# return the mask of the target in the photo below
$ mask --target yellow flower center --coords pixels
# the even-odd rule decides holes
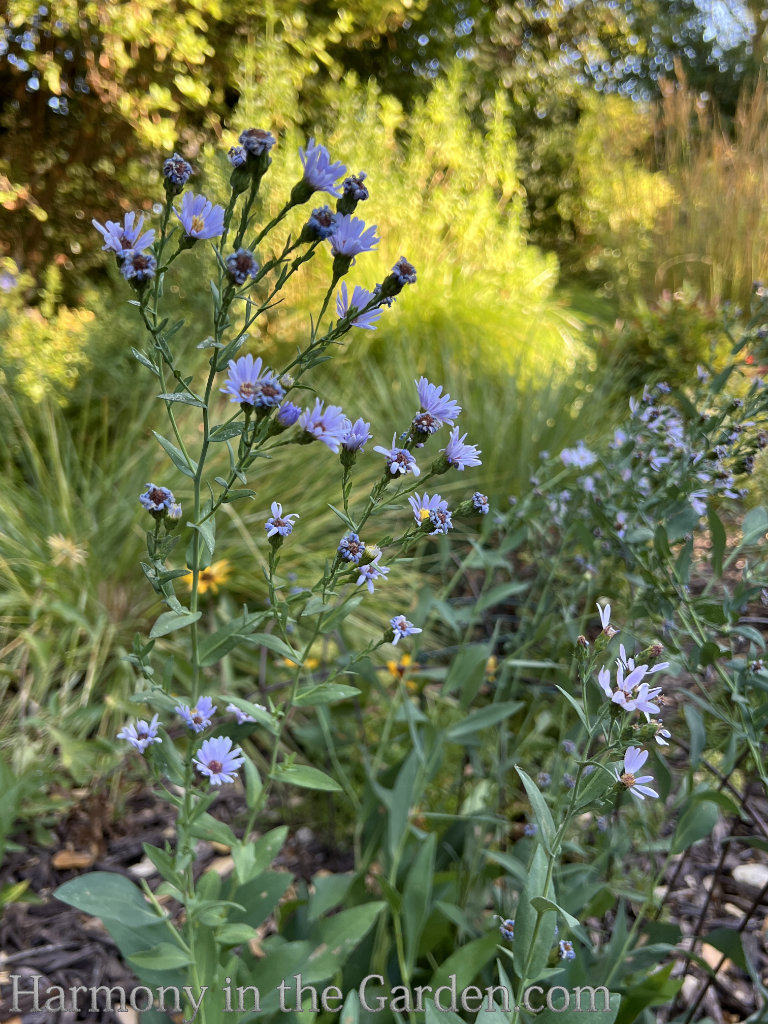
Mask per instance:
[[[419,512],[419,517],[422,522],[428,519],[430,515],[430,509],[422,507]]]
[[[625,772],[620,779],[621,783],[628,789],[633,787],[636,783],[634,775],[630,773]]]
[[[204,218],[198,215],[194,215],[192,219],[191,224],[191,232],[200,232],[204,229],[205,225]]]

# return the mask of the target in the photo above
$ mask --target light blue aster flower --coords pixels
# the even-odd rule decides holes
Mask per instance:
[[[376,233],[377,227],[374,225],[366,228],[365,222],[359,218],[349,215],[340,215],[337,220],[336,231],[332,237],[331,250],[333,256],[342,256],[351,258],[361,253],[374,250],[380,240]]]
[[[105,244],[102,248],[106,251],[112,251],[119,255],[123,250],[132,250],[140,252],[154,243],[155,233],[153,229],[141,233],[145,215],[130,212],[124,215],[124,223],[109,221],[104,226],[94,219],[91,224],[104,236]]]
[[[507,919],[502,922],[499,929],[502,936],[506,941],[512,942],[514,939],[514,935],[515,919]]]
[[[306,151],[300,147],[299,152],[304,169],[302,182],[312,191],[325,191],[338,198],[342,195],[341,191],[334,186],[335,181],[345,173],[347,167],[339,162],[332,162],[329,154],[324,146],[315,144],[314,138],[310,138],[307,145]]]
[[[277,413],[277,421],[284,427],[290,427],[298,420],[301,413],[301,408],[289,401],[285,401],[280,407]]]
[[[444,454],[447,465],[462,471],[466,468],[478,466],[482,464],[479,457],[481,450],[475,445],[465,444],[466,433],[459,438],[459,427],[453,427],[447,447],[441,450]]]
[[[346,282],[342,282],[340,291],[337,296],[336,307],[337,315],[341,320],[348,316],[352,310],[356,315],[351,321],[351,326],[371,330],[376,330],[376,324],[384,311],[380,308],[373,308],[363,312],[358,312],[364,309],[374,297],[374,293],[367,290],[359,285],[355,286],[352,294],[351,303],[349,300]]]
[[[362,418],[358,418],[353,424],[347,419],[347,430],[342,443],[342,448],[350,452],[364,451],[364,444],[373,436],[370,432],[370,423],[365,422]]]
[[[567,940],[560,940],[559,944],[560,960],[572,960],[576,958],[575,950],[572,943]]]
[[[350,531],[340,542],[337,550],[342,559],[357,565],[365,553],[365,545],[356,533]]]
[[[489,500],[487,496],[479,492],[475,492],[472,497],[472,502],[474,509],[482,515],[488,514],[489,510]]]
[[[404,615],[399,615],[394,617],[390,620],[390,624],[393,630],[394,637],[392,641],[393,646],[398,644],[399,640],[408,636],[417,634],[422,632],[422,629],[414,626]]]
[[[224,736],[207,739],[202,743],[194,759],[194,763],[198,772],[209,777],[211,786],[234,782],[236,773],[245,761],[242,751],[239,747],[233,747],[233,740],[229,737]]]
[[[445,423],[452,425],[461,413],[461,408],[456,401],[451,399],[449,394],[442,395],[443,386],[431,384],[428,379],[423,376],[415,382],[420,402],[421,412],[414,419],[414,425],[419,432],[426,433],[432,433]]]
[[[271,506],[272,515],[265,524],[268,539],[277,536],[286,537],[292,532],[294,524],[292,521],[301,517],[297,513],[283,515],[281,503],[273,502]]]
[[[389,473],[393,476],[401,474],[404,475],[410,473],[417,477],[420,475],[420,470],[413,455],[407,449],[396,447],[397,434],[394,434],[391,449],[387,449],[381,446],[375,446],[373,450],[380,453],[385,456]]]
[[[187,726],[196,733],[200,733],[210,726],[212,718],[216,711],[216,708],[211,697],[202,696],[198,701],[195,707],[191,708],[187,705],[182,705],[176,706],[174,710],[181,716]]]
[[[426,491],[421,497],[416,493],[408,499],[414,514],[414,519],[418,525],[422,525],[425,521],[430,520],[433,513],[439,511],[447,511],[448,505],[446,500],[444,500],[440,494],[435,494],[430,497]]]
[[[390,568],[379,565],[380,553],[373,561],[359,568],[359,575],[357,581],[357,586],[366,583],[369,593],[374,594],[374,581],[378,579],[384,579],[389,572]]]
[[[118,262],[120,266],[120,272],[125,279],[136,286],[142,286],[155,277],[157,264],[155,258],[152,254],[131,249],[125,249],[118,256]]]
[[[203,194],[195,194],[188,192],[183,195],[181,212],[174,210],[181,223],[188,238],[197,239],[209,239],[222,235],[224,228],[224,209],[218,205],[213,205]]]
[[[147,490],[139,496],[139,501],[146,510],[157,517],[162,517],[171,513],[175,506],[175,499],[173,493],[167,488],[157,486],[150,482],[146,484]]]
[[[117,739],[124,739],[137,749],[143,755],[148,746],[154,743],[161,743],[162,739],[157,735],[158,729],[158,717],[156,713],[149,723],[140,719],[135,725],[131,724],[125,726],[117,735]]]
[[[229,360],[229,376],[224,387],[219,390],[231,396],[230,401],[248,405],[258,408],[271,408],[278,405],[286,393],[276,374],[267,367],[262,374],[262,357],[255,358],[250,354],[236,360]]]
[[[325,408],[323,403],[317,398],[313,410],[304,410],[299,420],[299,425],[307,436],[307,440],[320,440],[330,448],[336,454],[346,435],[349,421],[340,407],[331,405]]]

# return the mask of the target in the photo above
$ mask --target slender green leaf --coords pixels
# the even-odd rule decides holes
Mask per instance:
[[[273,780],[304,788],[325,791],[341,791],[342,787],[328,775],[318,769],[309,766],[293,764],[295,765],[278,765],[270,775]]]
[[[164,437],[153,430],[153,434],[170,458],[173,463],[179,471],[190,478],[194,478],[197,470],[197,463],[192,459],[187,460],[179,449]]]
[[[173,611],[166,612],[160,615],[154,624],[149,634],[151,638],[157,638],[186,627],[199,620],[202,614],[201,611],[192,612],[186,610],[180,613]]]

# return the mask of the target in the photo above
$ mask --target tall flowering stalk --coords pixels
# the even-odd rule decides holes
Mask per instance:
[[[125,725],[118,737],[144,757],[177,814],[174,850],[146,850],[186,915],[178,929],[152,896],[152,905],[167,930],[163,942],[144,959],[156,966],[166,963],[185,968],[194,987],[233,972],[247,984],[247,970],[226,960],[227,935],[245,939],[244,926],[226,925],[228,910],[200,912],[213,899],[193,875],[195,839],[224,839],[233,851],[236,896],[259,874],[249,836],[274,781],[324,790],[341,790],[340,782],[286,754],[283,732],[295,706],[328,703],[360,692],[329,677],[320,687],[307,680],[306,668],[314,643],[353,607],[352,599],[365,592],[376,598],[394,572],[398,554],[425,534],[446,533],[458,517],[479,517],[488,510],[469,499],[452,513],[443,499],[427,501],[429,522],[405,514],[413,480],[420,474],[415,454],[445,422],[452,425],[461,408],[423,375],[417,383],[418,416],[389,447],[365,447],[376,432],[387,437],[394,424],[372,425],[320,396],[307,401],[303,379],[344,335],[361,328],[373,331],[395,297],[416,280],[415,268],[403,257],[373,290],[357,285],[350,293],[343,279],[359,259],[361,265],[379,243],[378,229],[352,214],[369,195],[363,171],[335,185],[346,169],[311,139],[300,154],[303,173],[279,214],[263,227],[256,223],[256,200],[277,139],[268,130],[245,129],[230,152],[231,192],[225,206],[189,188],[194,168],[176,153],[163,164],[166,198],[157,226],[145,229],[143,217],[128,213],[123,223],[95,224],[129,286],[148,336],[148,345],[132,354],[156,379],[171,434],[154,433],[170,463],[161,483],[150,482],[138,501],[151,519],[143,572],[165,606],[145,643],[138,639],[130,660],[149,684],[135,698],[155,710],[154,717]],[[330,544],[327,568],[300,604],[287,598],[277,573],[281,558],[300,536],[303,508],[286,512],[274,494],[259,492],[253,477],[263,455],[278,456],[290,445],[298,455],[305,445],[314,445],[313,457],[339,460],[342,496],[339,529]],[[264,509],[267,611],[244,611],[212,632],[204,632],[200,599],[215,568],[217,515],[224,504],[255,499]],[[261,355],[245,351],[251,329],[294,275],[325,250],[331,283],[313,320],[307,344],[283,366],[266,366]],[[193,246],[210,254],[213,334],[197,347],[211,349],[207,373],[200,381],[184,369],[184,321],[169,322],[163,313],[164,282],[178,260]],[[286,694],[268,704],[217,693],[210,669],[240,643],[262,647],[282,656],[294,673]],[[249,815],[242,839],[206,813],[220,789],[244,775]],[[456,431],[423,478],[480,464],[479,452]],[[346,668],[386,643],[396,644],[423,632],[402,610],[387,609],[388,630],[348,658]],[[275,231],[289,213],[320,190],[337,198],[336,211],[317,206],[299,233],[275,244]],[[167,659],[160,674],[152,665],[156,640],[188,629],[188,672]],[[381,476],[357,511],[350,502],[352,478],[358,458],[375,459],[381,453]],[[378,544],[371,519],[399,506],[402,511],[392,536]],[[248,738],[255,731],[268,735],[267,771],[259,770]],[[229,470],[213,477],[214,456],[227,449]],[[83,897],[76,883],[68,883],[67,898],[76,905]],[[223,931],[203,937],[198,924],[211,921]],[[181,578],[190,597],[185,605],[174,589]],[[326,317],[334,295],[336,318]],[[177,687],[187,690],[183,699],[171,695]]]

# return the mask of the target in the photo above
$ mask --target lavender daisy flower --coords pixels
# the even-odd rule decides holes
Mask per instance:
[[[576,744],[571,740],[567,739],[562,741],[562,747],[564,752],[569,755],[574,755],[576,752]]]
[[[454,467],[461,471],[468,467],[475,467],[482,464],[479,458],[481,451],[476,445],[465,444],[466,433],[459,438],[459,427],[455,427],[451,432],[449,441],[445,449],[441,449],[448,467]]]
[[[299,238],[299,242],[321,241],[333,236],[336,230],[338,215],[332,211],[328,205],[314,209],[303,229]]]
[[[414,514],[414,518],[417,524],[421,525],[427,520],[429,520],[433,512],[440,510],[447,511],[448,506],[446,501],[438,493],[430,497],[426,491],[421,497],[416,493],[408,499]]]
[[[347,167],[339,162],[332,162],[329,153],[323,145],[315,145],[314,138],[310,138],[306,150],[298,149],[304,169],[302,184],[309,189],[309,196],[315,191],[325,191],[338,198],[343,194],[334,186],[335,181],[345,173]]]
[[[350,215],[340,215],[337,219],[336,230],[332,238],[331,252],[334,257],[340,256],[352,258],[361,253],[373,251],[380,240],[376,233],[376,225],[366,228],[365,221]]]
[[[331,405],[324,409],[324,403],[316,399],[314,408],[310,410],[304,410],[299,419],[299,425],[308,437],[306,441],[319,440],[326,444],[333,452],[338,453],[341,444],[346,436],[348,420],[340,406]]]
[[[289,401],[285,401],[280,407],[276,417],[281,426],[286,428],[292,426],[298,419],[301,414],[301,408]]]
[[[203,742],[194,759],[194,763],[199,773],[209,777],[211,786],[234,782],[236,773],[243,763],[245,759],[239,747],[233,747],[233,740],[229,737],[224,736],[207,739]]]
[[[229,278],[234,284],[241,286],[245,283],[248,277],[255,278],[259,270],[259,266],[253,254],[249,249],[241,248],[235,252],[227,256],[225,262]]]
[[[174,710],[181,716],[187,726],[196,733],[200,733],[210,726],[212,718],[216,711],[216,707],[210,697],[202,696],[198,701],[196,706],[190,709],[189,705],[182,705],[176,706]]]
[[[351,562],[356,565],[359,563],[365,552],[365,545],[356,533],[351,532],[340,541],[337,549],[339,554],[344,561]]]
[[[375,331],[375,326],[384,311],[380,308],[373,308],[361,313],[356,311],[362,311],[374,297],[374,293],[369,291],[358,285],[354,287],[350,303],[346,283],[342,282],[340,291],[337,296],[336,307],[337,316],[342,319],[348,316],[351,310],[357,313],[351,321],[351,326]]]
[[[153,515],[162,517],[170,513],[175,504],[175,499],[173,493],[167,488],[157,486],[150,482],[146,484],[147,490],[139,496],[139,500],[143,507]]]
[[[386,457],[387,469],[392,476],[400,474],[404,475],[410,472],[417,477],[420,475],[420,470],[417,465],[414,456],[406,449],[400,448],[396,446],[396,441],[397,435],[394,433],[391,449],[387,449],[380,446],[375,446],[374,451],[381,453]]]
[[[224,230],[224,210],[221,206],[212,204],[203,194],[184,193],[181,211],[174,210],[181,223],[188,238],[197,239],[210,239],[221,235]]]
[[[153,229],[141,233],[145,215],[131,212],[124,215],[124,223],[109,221],[104,226],[94,219],[91,224],[102,234],[105,241],[103,251],[112,251],[119,255],[123,250],[134,250],[138,252],[150,246],[154,242],[155,234]]]
[[[360,567],[357,582],[357,586],[366,583],[369,593],[374,594],[374,581],[378,579],[384,579],[390,570],[389,567],[379,566],[380,553],[373,561]]]
[[[394,636],[391,644],[397,645],[398,641],[402,638],[422,632],[422,629],[416,627],[403,615],[393,617],[389,622],[393,630]]]
[[[301,517],[297,513],[283,515],[281,503],[273,502],[271,506],[272,515],[265,524],[268,539],[278,535],[282,537],[286,537],[292,532],[294,524],[292,521]]]
[[[247,151],[241,146],[232,146],[228,152],[228,158],[232,167],[236,169],[244,165],[247,159]]]
[[[537,784],[541,789],[546,788],[550,786],[551,782],[551,777],[549,773],[545,772],[540,772],[537,776]]]
[[[162,739],[157,735],[158,729],[158,717],[155,713],[150,723],[140,719],[136,724],[126,725],[117,735],[117,739],[123,739],[127,741],[143,754],[149,745],[153,743],[161,743]]]
[[[127,281],[137,285],[143,285],[155,277],[157,264],[154,256],[149,253],[140,252],[130,249],[122,251],[119,256],[120,272]]]
[[[442,395],[443,387],[432,384],[423,375],[416,384],[420,402],[421,410],[413,419],[413,426],[416,433],[424,435],[431,435],[445,423],[452,425],[461,412],[461,408],[448,394]]]
[[[271,132],[263,129],[256,128],[252,128],[243,131],[240,135],[238,140],[243,149],[254,156],[259,156],[270,151],[276,143],[276,139]]]
[[[220,389],[222,393],[229,394],[231,402],[236,402],[258,408],[271,408],[278,405],[286,393],[276,374],[267,367],[262,375],[262,360],[260,356],[254,360],[252,354],[228,362],[229,374],[225,387]]]
[[[238,708],[233,704],[231,703],[226,706],[226,711],[235,715],[238,724],[253,723],[257,722],[254,717]],[[256,705],[259,707],[266,711],[267,709],[260,705]]]
[[[614,770],[617,781],[635,797],[643,801],[646,796],[658,799],[658,793],[646,784],[654,781],[652,776],[637,776],[636,773],[640,771],[648,758],[648,752],[637,747],[631,746],[627,750],[624,757],[624,771],[622,775],[618,775],[618,770]]]
[[[573,944],[567,940],[560,940],[559,944],[560,960],[573,960],[576,956]]]
[[[511,942],[514,940],[514,933],[515,919],[507,919],[502,922],[499,928],[500,933],[505,940]]]
[[[370,432],[370,423],[365,422],[362,418],[358,418],[353,424],[347,419],[347,430],[342,442],[342,448],[349,452],[364,451],[364,444],[373,436]]]
[[[178,194],[193,174],[193,170],[190,164],[180,156],[174,152],[173,156],[165,160],[163,164],[163,174],[166,181],[166,188],[174,194]]]
[[[474,509],[482,515],[488,514],[489,510],[489,500],[487,496],[482,494],[479,492],[475,492],[472,497],[472,502]]]

